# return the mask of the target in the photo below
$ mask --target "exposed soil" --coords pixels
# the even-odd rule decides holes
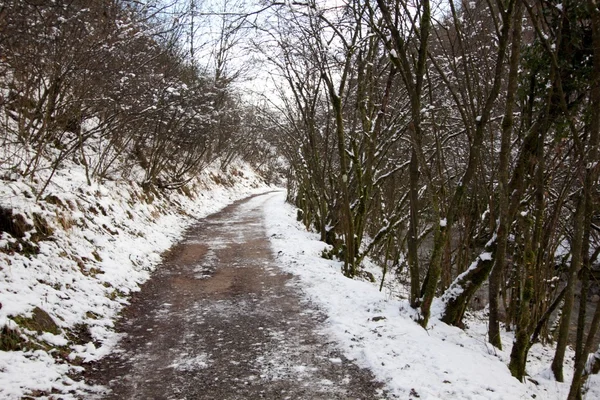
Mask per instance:
[[[374,381],[369,371],[361,369],[343,357],[318,329],[325,316],[302,300],[297,288],[289,284],[294,278],[279,269],[271,252],[262,221],[262,202],[270,195],[263,195],[250,200],[239,202],[201,221],[189,231],[184,241],[171,250],[153,276],[132,299],[117,327],[124,336],[116,353],[86,367],[86,377],[90,383],[104,385],[107,389],[101,398],[112,399],[376,399],[385,397],[380,384]]]

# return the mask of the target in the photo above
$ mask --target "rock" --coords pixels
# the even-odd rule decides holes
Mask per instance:
[[[34,228],[33,226],[26,221],[25,217],[19,214],[13,214],[13,211],[11,209],[7,209],[0,207],[0,231],[9,233],[11,235],[16,238],[22,238],[26,235],[24,234]]]

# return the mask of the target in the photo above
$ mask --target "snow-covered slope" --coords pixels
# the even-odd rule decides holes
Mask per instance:
[[[0,232],[0,347],[9,351],[0,351],[0,399],[18,399],[26,395],[45,398],[53,393],[64,399],[74,397],[85,384],[75,376],[79,363],[96,359],[108,353],[118,338],[112,329],[114,321],[130,293],[137,290],[159,262],[161,253],[172,245],[195,219],[217,211],[233,201],[269,188],[246,164],[234,164],[225,175],[216,168],[209,168],[184,190],[167,192],[145,191],[135,182],[112,181],[88,186],[82,167],[72,164],[58,170],[42,199],[36,203],[33,195],[42,183],[17,180],[0,182],[0,213],[4,232]]]
[[[323,259],[320,255],[327,245],[319,240],[318,235],[305,231],[302,225],[295,220],[296,210],[284,202],[285,196],[274,196],[265,206],[266,223],[273,249],[283,268],[299,277],[297,283],[306,295],[307,299],[321,308],[328,317],[325,330],[339,345],[349,359],[354,359],[361,366],[371,369],[377,378],[385,383],[390,394],[400,399],[418,398],[426,399],[565,399],[568,393],[572,361],[570,352],[565,367],[566,383],[556,383],[548,369],[553,355],[552,348],[535,345],[529,353],[528,371],[531,377],[524,384],[512,377],[507,367],[512,343],[512,334],[504,332],[503,336],[504,350],[500,351],[487,344],[485,319],[472,316],[465,331],[449,326],[434,318],[427,331],[414,322],[414,311],[405,300],[399,300],[395,294],[402,290],[395,279],[390,277],[384,291],[380,292],[377,284],[345,278],[341,272],[341,263]],[[600,383],[596,375],[588,381],[586,399],[600,399]],[[371,271],[379,280],[381,275],[375,267]]]

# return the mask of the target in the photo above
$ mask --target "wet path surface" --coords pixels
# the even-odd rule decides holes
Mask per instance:
[[[132,299],[117,327],[125,336],[114,354],[86,368],[86,378],[92,383],[104,385],[108,390],[102,398],[111,399],[373,399],[382,397],[379,383],[373,382],[371,373],[357,367],[343,357],[327,339],[315,331],[325,317],[302,301],[297,289],[288,284],[293,277],[277,268],[262,222],[262,204],[272,193],[237,203],[201,221],[189,231],[185,239],[171,250],[153,276]]]

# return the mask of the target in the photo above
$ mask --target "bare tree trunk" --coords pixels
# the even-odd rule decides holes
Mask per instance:
[[[568,340],[569,329],[571,322],[571,315],[574,298],[574,293],[575,283],[577,279],[577,273],[580,269],[583,240],[583,230],[585,201],[585,197],[580,193],[578,197],[575,213],[573,220],[573,238],[571,242],[571,252],[572,256],[568,272],[564,304],[562,308],[559,331],[555,355],[551,367],[556,380],[560,382],[564,382],[563,371],[564,357]]]
[[[516,327],[515,342],[511,351],[509,369],[512,375],[521,381],[523,381],[526,371],[526,365],[527,351],[529,347],[529,332],[530,318],[529,301],[531,300],[533,291],[533,280],[531,276],[527,276],[525,279],[522,297],[518,301],[518,317]]]
[[[440,230],[441,236],[434,243],[430,266],[431,277],[427,277],[429,289],[424,290],[424,298],[422,308],[422,313],[426,321],[430,311],[426,308],[430,306],[436,291],[431,289],[436,286],[439,276],[442,247],[446,242],[446,237],[455,221],[456,215],[464,197],[467,188],[475,175],[479,165],[483,143],[484,130],[489,121],[492,108],[499,94],[504,68],[504,61],[507,51],[516,0],[510,0],[505,9],[501,9],[503,23],[499,37],[498,49],[496,55],[493,85],[486,99],[481,115],[477,117],[475,133],[469,151],[469,156],[466,169],[460,181],[455,190],[447,212],[445,227]],[[459,300],[460,304],[456,303],[456,309],[451,311],[453,321],[459,326],[460,322],[456,317],[461,318],[468,301],[477,288],[488,276],[492,264],[485,259],[483,265],[487,266],[473,277],[479,282],[476,287],[465,280],[473,275],[462,274],[459,278],[463,283],[467,283],[473,290],[464,290],[460,296],[450,296],[449,290],[456,290],[457,282],[453,282],[445,293],[454,300]],[[448,322],[448,315],[444,315],[443,319]]]
[[[526,238],[523,259],[523,269],[519,275],[525,279],[518,281],[517,288],[520,293],[517,297],[517,319],[515,337],[515,341],[512,348],[510,357],[509,368],[512,375],[522,382],[526,372],[526,364],[527,350],[529,347],[529,336],[530,314],[529,303],[532,297],[533,291],[533,277],[531,273],[535,259],[535,255],[531,243],[526,243],[532,239]],[[527,236],[527,227],[525,230]]]
[[[348,164],[342,97],[345,93],[345,89],[350,72],[353,60],[352,56],[360,28],[356,26],[351,39],[346,46],[346,56],[342,73],[339,79],[339,88],[336,90],[333,78],[330,75],[324,60],[319,60],[323,63],[322,68],[322,76],[328,89],[330,102],[334,111],[337,140],[338,154],[340,162],[340,168],[341,176],[339,177],[342,194],[342,225],[344,229],[345,242],[344,257],[344,274],[349,277],[354,277],[357,272],[357,259],[358,247],[353,213],[352,213],[349,189],[350,171]]]
[[[594,339],[600,325],[600,302],[596,304],[596,308],[586,343],[583,350],[585,356],[581,357],[576,361],[573,377],[570,388],[569,394],[566,400],[576,400],[581,399],[581,387],[584,379],[583,374],[587,360],[587,356],[592,350]]]
[[[524,281],[522,294],[517,311],[517,319],[515,339],[511,353],[509,369],[514,376],[521,381],[524,379],[528,352],[530,348],[531,333],[533,329],[532,316],[532,300],[535,300],[534,280],[543,262],[543,253],[542,244],[545,203],[545,158],[543,140],[542,135],[542,143],[538,148],[536,154],[535,197],[535,211],[533,231],[531,242],[526,244],[524,254],[524,273],[521,277]],[[524,235],[529,236],[526,230]],[[526,225],[525,230],[529,229]]]
[[[590,116],[590,131],[588,148],[585,155],[586,169],[582,200],[585,204],[585,210],[582,217],[582,224],[589,224],[585,227],[589,229],[594,211],[594,186],[596,186],[600,167],[598,160],[598,151],[600,132],[600,115],[597,111],[600,107],[600,12],[594,0],[588,0],[587,5],[592,19],[593,69],[591,83],[590,108],[592,112]],[[577,354],[573,378],[567,400],[574,400],[580,397],[583,370],[585,366],[587,355],[591,350],[594,337],[600,323],[600,305],[598,303],[586,343],[581,353]],[[584,234],[586,241],[582,244],[579,257],[585,252],[585,257],[589,257],[589,235]],[[573,258],[577,255],[573,251]],[[556,374],[553,363],[553,370]]]
[[[417,233],[419,208],[418,201],[419,166],[424,169],[428,168],[421,148],[421,98],[426,69],[427,52],[431,21],[430,0],[422,0],[418,6],[421,13],[420,20],[420,33],[416,67],[413,69],[407,44],[395,23],[390,10],[384,0],[376,0],[386,24],[392,35],[392,43],[394,54],[391,59],[400,72],[408,92],[410,100],[411,120],[409,127],[412,145],[411,156],[409,167],[410,181],[409,197],[410,213],[409,234],[407,239],[409,271],[411,278],[411,289],[410,302],[413,307],[424,306],[420,303],[419,266],[417,249],[418,245]],[[429,311],[429,307],[426,301],[423,316],[423,320],[426,327]],[[438,211],[434,203],[433,208]]]
[[[417,155],[414,149],[412,150],[409,168],[410,181],[409,196],[410,217],[407,241],[408,261],[411,282],[410,299],[411,306],[415,308],[419,306],[420,292],[420,276],[418,254],[418,215],[419,211],[418,200],[418,193],[419,171]]]
[[[516,5],[513,23],[511,53],[504,118],[502,122],[501,145],[498,176],[499,180],[499,193],[498,197],[499,209],[499,224],[497,230],[497,241],[494,266],[489,277],[489,330],[488,337],[491,344],[500,349],[502,348],[500,333],[498,302],[498,297],[506,262],[506,252],[508,235],[510,227],[509,212],[509,194],[508,181],[509,177],[508,173],[510,157],[511,137],[514,122],[513,113],[515,102],[515,97],[518,87],[518,82],[522,19],[522,7],[519,0]]]
[[[468,302],[477,289],[488,277],[493,265],[492,259],[496,248],[496,239],[492,238],[485,247],[483,254],[489,254],[484,257],[478,257],[464,273],[458,276],[448,289],[443,296],[446,306],[441,319],[446,323],[457,326],[461,325],[462,318]],[[543,145],[542,138],[550,125],[551,121],[548,114],[549,103],[545,112],[539,118],[531,129],[523,144],[509,184],[511,196],[507,220],[513,221],[517,213],[525,188],[525,180],[529,167],[538,151],[538,147]],[[550,102],[551,88],[546,100]],[[460,293],[455,295],[456,291]]]

